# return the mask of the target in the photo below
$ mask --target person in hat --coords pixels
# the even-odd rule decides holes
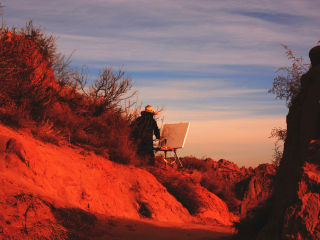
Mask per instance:
[[[157,139],[160,139],[160,132],[157,123],[154,119],[154,115],[159,115],[159,112],[155,111],[152,106],[148,105],[145,108],[145,110],[141,112],[141,116],[136,119],[133,125],[133,137],[136,142],[138,146],[137,154],[142,158],[147,159],[149,160],[149,164],[154,166],[155,162],[154,152],[153,147],[153,135],[155,135]]]

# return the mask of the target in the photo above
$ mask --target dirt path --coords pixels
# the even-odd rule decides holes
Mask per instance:
[[[99,222],[89,233],[85,235],[86,238],[98,240],[99,239],[124,240],[128,239],[133,240],[172,240],[180,239],[187,240],[198,240],[231,239],[233,232],[232,227],[225,227],[185,223],[179,223],[161,222],[150,220],[135,220],[113,217],[99,219]]]

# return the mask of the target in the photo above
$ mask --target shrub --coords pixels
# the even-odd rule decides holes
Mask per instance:
[[[200,171],[194,170],[193,169],[191,176],[190,175],[191,181],[192,183],[196,184],[200,184],[200,183],[202,179],[202,173]]]
[[[223,190],[216,195],[220,198],[226,203],[228,208],[230,212],[238,212],[240,203],[241,203],[236,197],[235,193],[234,192],[230,187],[230,186],[225,183],[224,183],[221,189]]]
[[[272,89],[267,90],[270,93],[276,94],[276,99],[285,99],[287,107],[290,107],[294,98],[295,98],[300,91],[301,87],[301,83],[300,80],[303,74],[305,74],[312,65],[303,63],[304,59],[301,57],[294,57],[292,50],[287,47],[287,46],[282,44],[286,51],[286,54],[289,60],[292,60],[292,67],[280,67],[276,72],[282,71],[286,73],[286,76],[281,75],[279,74],[274,80]]]
[[[184,168],[192,170],[197,170],[201,172],[204,172],[209,170],[212,166],[213,165],[209,162],[205,161],[201,159],[199,159],[193,156],[189,156],[181,159],[182,165],[183,163]]]
[[[114,71],[111,67],[103,69],[91,86],[85,85],[89,82],[87,71],[79,72],[69,66],[70,61],[56,51],[55,38],[46,36],[40,28],[34,28],[31,21],[24,29],[10,29],[3,27],[0,33],[0,81],[0,121],[12,127],[29,129],[34,135],[44,141],[59,144],[61,140],[84,147],[109,158],[113,161],[124,164],[133,163],[135,156],[135,147],[130,138],[130,122],[135,114],[128,114],[128,106],[122,107],[121,102],[135,95],[138,91],[132,90],[131,76],[126,76],[122,70]]]
[[[223,179],[216,178],[214,171],[211,168],[209,171],[205,172],[202,176],[202,178],[200,184],[209,191],[213,193],[223,200],[227,205],[229,211],[233,212],[237,212],[240,204],[240,202],[237,198],[236,195],[231,187],[227,183],[223,181]]]
[[[223,190],[221,189],[222,185],[222,181],[221,180],[216,178],[215,175],[212,170],[205,172],[202,176],[202,180],[201,178],[200,184],[209,191],[217,195],[219,193]]]
[[[31,21],[25,29],[12,29],[11,32],[7,29],[1,30],[0,47],[0,66],[3,70],[0,75],[1,88],[0,99],[2,104],[5,99],[11,99],[11,104],[15,104],[17,108],[22,108],[29,116],[33,120],[37,121],[45,116],[47,111],[54,103],[58,101],[59,93],[62,89],[60,85],[67,84],[65,77],[58,79],[55,76],[66,70],[68,63],[66,63],[54,72],[53,68],[56,68],[57,61],[62,61],[59,55],[54,52],[56,48],[54,43],[55,39],[52,37],[46,37],[41,29],[35,29]]]
[[[193,215],[199,213],[201,208],[205,206],[205,203],[198,192],[199,184],[198,186],[192,183],[188,178],[184,176],[180,173],[172,169],[165,170],[153,167],[148,167],[148,171],[153,174],[162,185],[166,188],[168,192],[172,195]]]

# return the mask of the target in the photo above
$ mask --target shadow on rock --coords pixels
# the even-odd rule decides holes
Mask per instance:
[[[97,217],[94,214],[90,213],[78,208],[55,208],[57,209],[52,209],[52,212],[54,216],[58,223],[59,223],[68,230],[80,232],[83,231],[87,231],[91,229],[95,225],[97,221]]]

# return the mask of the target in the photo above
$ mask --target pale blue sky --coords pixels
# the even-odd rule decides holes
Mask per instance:
[[[281,43],[288,45],[297,56],[302,56],[308,64],[308,52],[320,39],[319,25],[320,21],[320,2],[300,0],[269,1],[219,0],[168,0],[158,1],[148,0],[136,1],[120,0],[114,1],[54,0],[1,0],[4,18],[8,27],[15,26],[23,27],[27,21],[33,19],[35,26],[41,25],[47,34],[57,36],[58,50],[68,56],[76,49],[72,57],[72,65],[80,67],[86,63],[93,77],[103,66],[112,66],[116,69],[122,66],[132,77],[136,87],[140,88],[139,101],[143,101],[143,106],[149,104],[155,107],[165,105],[165,110],[160,117],[164,117],[164,122],[191,122],[189,133],[184,149],[178,151],[180,156],[189,155],[210,157],[216,160],[223,158],[232,161],[241,166],[256,166],[261,163],[270,162],[274,139],[268,139],[272,127],[285,127],[285,117],[288,111],[284,101],[275,100],[275,96],[266,91],[271,88],[273,79],[277,75],[276,70],[282,66],[290,66]]]

